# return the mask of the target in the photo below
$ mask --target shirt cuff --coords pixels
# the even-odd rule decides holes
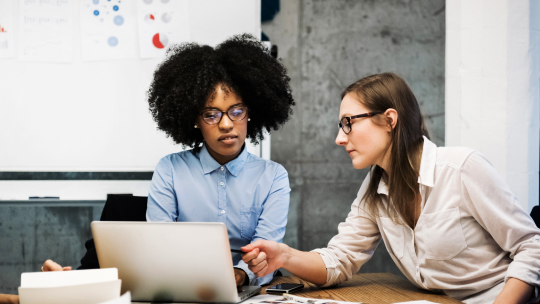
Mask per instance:
[[[258,278],[253,272],[249,270],[248,266],[244,261],[240,260],[239,262],[234,268],[242,269],[247,275],[249,280],[249,285],[252,286],[258,286],[262,285],[267,284],[272,280],[274,275],[273,273],[268,275],[264,277]]]
[[[525,250],[524,250],[513,257],[514,261],[509,264],[504,282],[507,282],[509,278],[515,278],[535,287],[535,298],[539,299],[539,292],[538,288],[540,284],[539,275],[540,262],[538,260],[538,254],[530,254]],[[522,243],[522,247],[531,251],[536,250],[538,253],[538,243],[540,243],[540,236],[538,235]]]
[[[335,282],[338,276],[336,269],[336,264],[332,257],[335,256],[331,253],[325,248],[318,248],[320,249],[315,249],[311,251],[314,252],[318,252],[321,257],[326,267],[327,272],[327,276],[326,283],[322,285],[317,285],[320,287],[328,287],[334,285]]]

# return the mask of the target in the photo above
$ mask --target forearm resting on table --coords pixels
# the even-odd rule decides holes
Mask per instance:
[[[19,303],[19,296],[15,295],[4,294],[0,294],[0,303],[2,304],[15,303],[13,304]]]
[[[305,252],[294,249],[284,244],[279,244],[287,247],[283,250],[286,257],[285,262],[283,268],[284,268],[296,276],[304,280],[320,285],[326,284],[327,274],[326,266],[320,254],[313,252]]]
[[[529,299],[534,291],[534,287],[518,279],[514,278],[509,278],[500,294],[499,294],[494,303],[495,304],[503,304],[521,303],[525,304]]]

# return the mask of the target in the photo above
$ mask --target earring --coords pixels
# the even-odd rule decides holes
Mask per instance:
[[[249,119],[248,117],[248,121],[251,121],[250,117]]]
[[[194,128],[198,128],[198,126],[196,125],[194,125]]]

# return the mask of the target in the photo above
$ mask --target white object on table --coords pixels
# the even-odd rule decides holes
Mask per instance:
[[[121,280],[118,279],[117,268],[110,269],[82,270],[51,272],[23,273],[21,276],[21,287],[19,287],[20,304],[69,304],[73,303],[84,304],[96,304],[120,298]]]
[[[99,303],[102,304],[131,304],[131,295],[129,291],[125,293],[121,297],[105,302]]]

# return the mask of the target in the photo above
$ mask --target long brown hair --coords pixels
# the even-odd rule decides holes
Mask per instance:
[[[376,192],[381,178],[388,184],[388,203],[386,209],[389,216],[395,217],[396,213],[411,227],[415,227],[415,212],[416,200],[420,196],[418,182],[419,171],[423,140],[423,135],[429,138],[418,103],[413,93],[403,79],[392,73],[384,73],[369,76],[361,79],[352,84],[341,93],[342,100],[345,95],[350,94],[372,112],[384,112],[390,108],[395,109],[398,114],[398,120],[391,133],[391,146],[389,166],[390,174],[386,174],[383,169],[378,166],[372,168],[369,186],[363,198],[367,205],[368,211],[374,214],[378,214],[378,207],[382,204],[381,195]],[[384,115],[377,115],[371,118],[374,123],[381,125],[391,124]]]

